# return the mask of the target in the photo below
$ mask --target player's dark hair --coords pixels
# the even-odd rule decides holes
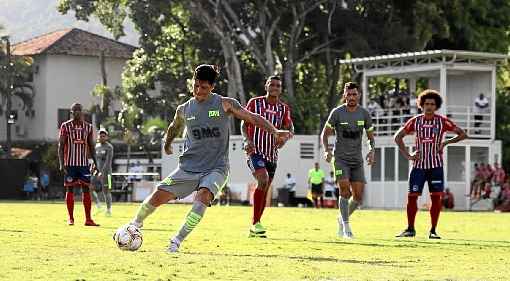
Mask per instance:
[[[359,89],[359,87],[357,83],[353,82],[347,82],[346,84],[345,82],[344,89],[344,90],[351,89]]]
[[[434,99],[436,104],[436,110],[441,108],[442,103],[442,99],[438,91],[429,89],[427,89],[420,93],[417,100],[417,103],[420,108],[423,108],[423,106],[425,102],[425,100],[430,99]]]
[[[272,75],[270,76],[266,79],[266,83],[271,80],[275,80],[282,81],[280,77],[276,75]]]
[[[212,85],[213,85],[217,82],[216,81],[219,76],[219,67],[215,65],[204,64],[200,65],[195,69],[194,76],[193,78],[198,80],[207,81]]]
[[[73,103],[70,108],[72,110],[74,107],[79,106],[81,110],[83,110],[83,106],[79,103]]]

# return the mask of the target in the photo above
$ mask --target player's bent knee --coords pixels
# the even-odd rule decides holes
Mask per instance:
[[[208,188],[202,187],[197,191],[197,193],[195,199],[201,202],[206,205],[209,205],[212,201],[214,199],[214,195],[213,194]]]

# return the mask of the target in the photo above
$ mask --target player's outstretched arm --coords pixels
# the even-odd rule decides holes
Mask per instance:
[[[184,117],[182,105],[179,105],[176,110],[172,123],[168,126],[165,139],[164,146],[165,153],[167,153],[167,155],[171,155],[173,153],[171,145],[174,139],[178,136],[182,135],[182,134],[184,127]]]
[[[332,156],[332,152],[329,146],[328,138],[333,135],[335,134],[335,132],[332,126],[328,123],[326,123],[321,133],[321,139],[325,152],[325,158],[328,163],[331,162]]]
[[[270,122],[261,116],[257,114],[251,112],[243,108],[237,100],[230,98],[224,97],[222,101],[223,108],[227,113],[231,114],[235,117],[249,123],[261,128],[266,131],[274,135],[275,137],[287,139],[291,137],[291,133],[286,130],[279,130],[274,127]]]

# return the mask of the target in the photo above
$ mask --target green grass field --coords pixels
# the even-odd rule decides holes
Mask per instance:
[[[143,230],[144,244],[138,252],[125,252],[117,249],[111,237],[117,227],[128,222],[137,209],[138,204],[115,204],[113,216],[108,218],[99,213],[94,219],[102,226],[95,228],[82,226],[83,210],[81,203],[75,207],[76,226],[67,226],[65,205],[60,203],[0,202],[1,223],[0,228],[0,280],[510,280],[510,218],[509,214],[445,212],[441,216],[438,231],[445,239],[436,242],[426,239],[429,222],[428,212],[419,212],[417,219],[417,239],[397,240],[393,236],[405,227],[405,212],[361,210],[355,213],[351,220],[356,240],[345,241],[336,237],[336,210],[323,210],[288,208],[268,208],[263,219],[269,237],[265,239],[247,238],[251,207],[211,207],[201,223],[182,245],[180,253],[172,255],[165,253],[168,239],[179,227],[190,205],[164,205],[147,219]]]

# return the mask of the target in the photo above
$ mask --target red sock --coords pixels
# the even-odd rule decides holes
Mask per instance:
[[[407,212],[408,225],[408,229],[414,229],[414,227],[415,219],[418,208],[417,209],[417,204],[418,196],[414,195],[408,195]]]
[[[434,232],[437,225],[442,206],[441,202],[442,194],[440,193],[434,193],[436,194],[431,194],[431,198],[432,204],[430,209],[431,223],[431,231]]]
[[[87,192],[83,191],[82,194],[82,200],[84,207],[86,219],[87,221],[91,220],[91,198],[90,193],[88,190]]]
[[[253,217],[252,224],[254,224],[260,221],[261,211],[264,202],[265,202],[264,198],[265,192],[262,190],[258,188],[256,188],[254,192],[254,197],[253,195],[254,200],[253,213]]]
[[[264,191],[264,194],[262,198],[261,207],[259,216],[259,220],[260,220],[264,212],[266,206],[267,196],[267,191],[268,190]]]
[[[74,210],[74,193],[72,192],[67,191],[65,197],[67,208],[69,219],[74,220],[74,214],[73,216]]]

